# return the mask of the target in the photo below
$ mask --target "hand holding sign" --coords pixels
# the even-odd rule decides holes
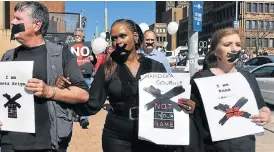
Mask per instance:
[[[186,110],[186,112],[191,113],[193,113],[195,108],[196,104],[195,102],[189,99],[184,98],[180,98],[179,100],[178,98],[178,105]]]
[[[270,121],[270,115],[271,117],[270,110],[270,109],[266,107],[263,107],[260,111],[259,115],[255,115],[251,116],[252,122],[256,123],[257,125],[262,126],[266,124]]]
[[[28,81],[26,85],[26,89],[29,91],[33,92],[35,96],[45,98],[53,98],[56,92],[55,93],[55,89],[54,91],[53,88],[45,84],[44,81],[43,81],[39,79],[33,78],[29,80]]]

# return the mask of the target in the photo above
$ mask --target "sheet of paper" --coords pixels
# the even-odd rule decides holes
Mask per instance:
[[[259,113],[255,97],[251,89],[249,84],[245,78],[242,74],[237,72],[238,73],[234,73],[204,78],[194,79],[199,89],[203,102],[212,138],[212,141],[217,141],[235,138],[244,136],[264,132],[263,127],[258,126],[249,119],[250,115],[254,115]]]
[[[28,80],[32,78],[33,70],[33,61],[16,61],[11,62],[0,62],[0,117],[0,121],[2,121],[3,125],[1,130],[6,131],[22,132],[29,133],[35,133],[35,129],[34,100],[33,94],[25,90],[25,86]]]
[[[190,98],[190,77],[189,73],[174,73],[170,74],[164,73],[150,73],[142,76],[139,82],[139,139],[146,140],[157,144],[166,145],[189,145],[189,115],[184,112],[181,107],[179,107],[177,103],[179,98]]]

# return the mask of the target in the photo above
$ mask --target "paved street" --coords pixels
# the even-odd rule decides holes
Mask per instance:
[[[103,129],[104,121],[106,116],[106,112],[102,109],[96,116],[90,117],[90,124],[91,122],[89,129],[82,129],[79,127],[79,123],[75,123],[74,126],[73,137],[71,142],[71,146],[69,148],[68,152],[102,152],[101,143],[102,127]],[[274,150],[273,146],[274,144],[274,133],[268,132],[270,131],[265,130],[264,136],[261,136],[257,137],[257,152],[273,152]],[[274,108],[272,108],[272,120],[273,121],[264,127],[271,130],[274,131]]]
[[[269,131],[265,130],[264,136],[261,136],[257,137],[257,152],[273,152],[274,150],[274,146],[273,148],[274,142],[274,131],[273,133],[274,129],[274,110],[273,106],[271,106],[272,114],[271,122],[264,127],[269,130],[271,131]]]

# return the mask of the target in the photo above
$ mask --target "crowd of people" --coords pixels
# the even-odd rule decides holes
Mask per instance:
[[[83,75],[80,68],[77,64],[76,58],[66,46],[61,46],[44,40],[48,26],[49,20],[48,10],[42,3],[31,1],[33,2],[19,2],[14,9],[14,18],[11,22],[14,28],[20,29],[12,33],[13,38],[23,45],[8,51],[3,55],[2,62],[9,61],[34,61],[33,78],[26,83],[26,90],[33,92],[35,108],[35,134],[4,131],[0,131],[0,138],[1,152],[66,152],[72,135],[73,112],[80,116],[80,123],[87,120],[87,116],[94,115],[102,109],[108,97],[111,106],[105,121],[102,137],[102,147],[104,152],[150,152],[154,151],[165,152],[255,152],[255,136],[251,135],[217,142],[212,141],[202,99],[194,79],[239,72],[246,78],[255,96],[260,113],[250,117],[251,121],[260,126],[267,124],[270,119],[270,110],[266,106],[255,78],[249,73],[237,70],[226,54],[242,50],[240,35],[236,29],[230,28],[221,29],[212,35],[210,52],[205,59],[209,67],[195,74],[191,79],[191,99],[181,99],[178,104],[190,115],[190,144],[185,146],[176,146],[158,145],[151,142],[138,139],[138,109],[139,104],[138,81],[142,75],[151,72],[171,72],[168,62],[164,55],[155,50],[156,36],[154,31],[149,30],[143,33],[139,26],[134,21],[126,19],[116,20],[111,27],[111,38],[112,46],[108,48],[108,54],[105,61],[100,64],[92,80],[91,73]],[[74,33],[77,41],[83,41],[84,32],[78,29]],[[96,57],[92,55],[91,62],[94,67]],[[0,126],[6,125],[0,119]]]

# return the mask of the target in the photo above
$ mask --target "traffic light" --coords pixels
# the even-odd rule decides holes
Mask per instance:
[[[81,20],[82,27],[80,28],[85,28],[86,27],[87,19],[84,15],[81,19]]]
[[[110,40],[110,32],[106,32],[106,38],[105,38],[108,43]]]

